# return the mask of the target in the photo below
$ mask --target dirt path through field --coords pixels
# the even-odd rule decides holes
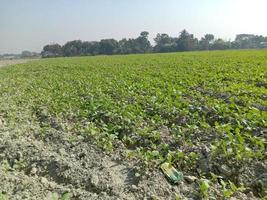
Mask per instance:
[[[13,60],[0,60],[0,68],[5,66],[17,64],[24,63],[31,61],[33,59],[17,59]]]

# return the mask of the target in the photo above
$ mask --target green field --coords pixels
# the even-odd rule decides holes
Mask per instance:
[[[208,194],[209,189],[205,190],[205,183],[210,188],[215,184],[219,191],[215,196],[229,197],[238,192],[248,193],[253,192],[255,198],[266,196],[267,174],[266,166],[267,110],[267,51],[216,51],[214,52],[199,52],[118,56],[102,56],[47,59],[6,67],[0,69],[0,118],[5,126],[5,130],[11,131],[21,136],[26,133],[39,134],[41,138],[53,129],[71,133],[70,141],[74,141],[81,137],[105,151],[115,151],[123,148],[128,155],[123,160],[140,159],[140,175],[147,169],[158,168],[158,164],[166,160],[185,174],[198,177],[199,195],[205,198]]]

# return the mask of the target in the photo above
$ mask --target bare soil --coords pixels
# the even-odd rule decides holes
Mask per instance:
[[[166,180],[163,174],[159,170],[153,171],[141,177],[135,174],[137,164],[133,161],[124,162],[122,158],[125,151],[108,153],[98,149],[82,138],[79,139],[74,142],[69,141],[70,135],[62,132],[55,132],[42,138],[31,135],[18,136],[6,131],[0,131],[0,159],[1,163],[0,172],[0,186],[2,193],[11,199],[52,199],[52,196],[58,195],[60,197],[68,192],[71,196],[71,199],[132,199],[150,199],[154,197],[161,199],[175,199],[175,195],[183,191],[187,197],[194,193],[186,184],[172,185]]]

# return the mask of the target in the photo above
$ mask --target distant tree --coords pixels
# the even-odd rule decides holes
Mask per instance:
[[[134,39],[130,39],[128,40],[124,38],[125,39],[120,40],[118,43],[119,53],[122,54],[127,54],[134,53],[134,48],[133,50],[134,44]]]
[[[81,40],[68,41],[62,48],[59,44],[52,44],[44,46],[42,53],[42,57],[72,56],[91,55],[98,55],[129,54],[155,52],[172,52],[183,51],[206,50],[221,50],[228,49],[261,48],[267,48],[267,38],[260,35],[244,34],[240,34],[236,36],[235,40],[231,42],[220,39],[213,39],[215,38],[213,34],[206,34],[199,40],[185,30],[182,30],[179,35],[179,37],[171,37],[167,34],[163,33],[161,34],[157,34],[154,39],[155,43],[154,48],[151,44],[148,38],[149,32],[145,31],[141,32],[139,36],[136,38],[125,39],[125,38],[118,41],[114,39],[104,39],[99,42],[97,41],[90,42],[86,41],[82,42]],[[24,57],[33,56],[38,56],[38,54],[29,52],[22,53]]]
[[[231,47],[231,42],[229,41],[223,41],[225,40],[218,38],[220,39],[215,40],[211,47],[212,50],[223,50],[230,49]]]
[[[44,46],[42,51],[41,54],[43,58],[52,57],[58,57],[63,55],[62,52],[62,47],[58,44],[52,44]]]
[[[134,49],[135,53],[146,53],[151,51],[152,47],[150,41],[148,39],[149,32],[145,31],[141,32],[139,37],[135,39],[135,45]]]
[[[215,38],[213,34],[206,34],[204,37],[206,41],[208,41],[210,44],[214,39]]]
[[[119,39],[118,46],[120,55],[121,54],[127,54],[128,53],[127,49],[128,51],[127,46],[127,42],[129,41],[125,38],[124,38],[120,40]]]
[[[177,42],[177,50],[180,51],[189,51],[196,50],[198,45],[198,40],[195,38],[194,38],[193,34],[189,34],[186,30],[182,30],[184,31],[181,31]]]
[[[104,39],[100,41],[99,46],[99,50],[100,54],[110,55],[115,54],[119,52],[118,47],[119,47],[118,42],[114,39]]]
[[[87,41],[83,42],[82,43],[82,48],[81,46],[82,50],[81,48],[81,54],[85,56],[88,55],[92,55],[91,52],[91,43]]]
[[[213,34],[206,34],[204,37],[203,36],[199,42],[199,49],[202,50],[209,50],[211,47],[212,42],[213,42],[215,37],[214,36]]]
[[[140,37],[148,39],[149,33],[150,32],[144,31],[140,33]]]
[[[86,42],[88,41],[82,43],[82,47],[81,52],[82,50],[82,55],[96,55],[100,54],[100,46],[99,42]]]
[[[82,41],[80,40],[76,40],[68,42],[62,47],[63,53],[63,55],[66,56],[75,56],[82,55],[83,51],[82,53]]]
[[[150,41],[149,42],[148,37],[149,33],[145,31],[141,32],[139,37],[135,39],[123,39],[118,42],[118,53],[123,54],[127,54],[134,53],[132,54],[139,53],[144,53],[151,52],[152,48]]]
[[[162,33],[164,34],[157,34],[156,38],[154,38],[154,40],[156,44],[154,48],[154,51],[157,52],[171,52],[175,51],[176,45],[176,39],[169,36],[169,35]]]
[[[32,53],[29,51],[22,51],[21,56],[23,58],[27,58],[32,57]]]
[[[92,53],[90,54],[95,55],[99,55],[100,53],[100,43],[98,42],[91,42],[91,51]]]
[[[32,53],[32,57],[36,57],[36,58],[41,56],[41,54],[36,52],[30,52]]]

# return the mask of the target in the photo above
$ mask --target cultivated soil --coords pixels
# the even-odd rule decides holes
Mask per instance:
[[[159,163],[155,164],[149,161],[149,167],[144,168],[144,161],[136,157],[129,157],[129,149],[119,140],[115,140],[115,147],[113,151],[104,150],[93,144],[96,139],[90,136],[82,136],[78,129],[71,127],[78,124],[65,124],[73,121],[59,122],[56,118],[38,115],[33,119],[32,112],[21,106],[28,102],[35,102],[36,99],[20,99],[19,89],[18,85],[29,81],[22,90],[28,91],[33,89],[35,83],[31,77],[42,77],[46,84],[45,76],[38,76],[41,68],[30,71],[31,75],[25,79],[12,80],[15,74],[11,74],[8,80],[0,85],[2,93],[0,104],[0,200],[12,199],[16,200],[25,199],[34,200],[38,199],[55,200],[67,200],[72,199],[77,200],[98,199],[109,200],[118,199],[129,200],[134,199],[151,200],[206,199],[227,199],[223,185],[223,180],[244,184],[245,190],[231,189],[235,190],[229,199],[259,199],[267,195],[267,159],[247,159],[242,163],[230,158],[228,163],[218,157],[211,157],[211,141],[214,136],[214,132],[196,133],[195,143],[188,147],[182,143],[173,144],[172,149],[187,152],[194,152],[201,156],[191,170],[189,164],[182,167],[175,165],[176,169],[183,172],[183,181],[178,184],[173,184],[168,181],[160,169]],[[173,140],[168,127],[163,126],[160,130],[161,141],[171,145]],[[26,62],[30,60],[6,60],[0,62],[0,66]],[[205,181],[209,181],[209,188],[200,192],[201,187]],[[179,118],[177,123],[184,125],[187,118]],[[211,174],[218,174],[216,181],[212,181]],[[4,86],[14,83],[12,90]],[[262,130],[259,134],[266,136],[266,130]],[[133,139],[143,141],[140,136]],[[36,97],[42,93],[37,90]],[[199,92],[206,93],[198,87]],[[24,70],[16,73],[23,74]],[[229,183],[226,189],[230,190]],[[52,69],[48,66],[45,70]],[[54,79],[49,79],[52,84]],[[68,74],[73,75],[72,70]],[[61,68],[63,72],[66,68]],[[27,105],[30,109],[32,105]],[[67,59],[66,63],[71,62]],[[220,95],[223,97],[228,95]]]

